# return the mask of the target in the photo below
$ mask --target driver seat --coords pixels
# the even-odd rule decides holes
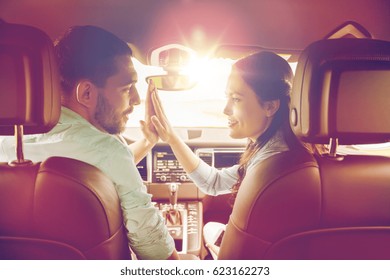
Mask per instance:
[[[10,24],[0,20],[0,135],[15,135],[17,143],[17,161],[0,163],[0,259],[21,259],[25,260],[44,259],[66,260],[75,259],[131,259],[118,196],[112,182],[98,168],[70,158],[53,157],[41,162],[32,162],[24,158],[22,146],[22,133],[31,134],[44,133],[50,131],[58,121],[60,113],[60,94],[59,77],[52,42],[46,34],[33,27],[16,24]]]

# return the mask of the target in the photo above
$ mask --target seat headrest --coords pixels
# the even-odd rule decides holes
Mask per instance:
[[[48,131],[58,122],[60,111],[60,84],[58,68],[55,57],[53,44],[49,37],[43,32],[36,28],[28,26],[16,24],[10,24],[0,20],[0,135],[14,135],[14,125],[23,125],[25,134],[43,133]]]
[[[312,143],[329,143],[329,138],[337,138],[340,144],[358,144],[387,142],[390,138],[390,42],[370,39],[344,39],[320,40],[308,46],[302,53],[299,59],[294,80],[291,100],[290,123],[295,134],[304,141]]]

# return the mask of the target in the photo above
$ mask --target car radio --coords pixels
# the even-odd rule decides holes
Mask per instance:
[[[183,168],[174,155],[172,151],[169,147],[162,147],[162,146],[157,149],[153,151],[153,163],[152,182],[160,183],[169,182],[188,182],[190,181]]]

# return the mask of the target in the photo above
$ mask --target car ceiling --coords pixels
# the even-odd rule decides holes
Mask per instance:
[[[346,21],[355,21],[364,27],[376,38],[390,41],[390,0],[326,0],[322,1],[310,0],[154,0],[43,0],[0,0],[0,18],[8,22],[32,25],[43,30],[54,40],[72,25],[95,25],[108,29],[134,46],[136,56],[142,61],[146,62],[146,56],[151,49],[167,44],[177,43],[189,46],[197,51],[205,53],[215,49],[219,45],[259,46],[275,50],[301,50],[310,43],[323,38]]]

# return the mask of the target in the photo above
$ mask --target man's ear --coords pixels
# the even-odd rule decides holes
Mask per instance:
[[[76,89],[76,99],[78,103],[88,108],[94,107],[96,104],[97,96],[98,94],[96,86],[91,82],[88,80],[82,80],[77,84]]]
[[[272,117],[278,110],[280,106],[280,101],[278,98],[277,100],[273,100],[264,102],[264,109],[265,107],[267,117]]]

